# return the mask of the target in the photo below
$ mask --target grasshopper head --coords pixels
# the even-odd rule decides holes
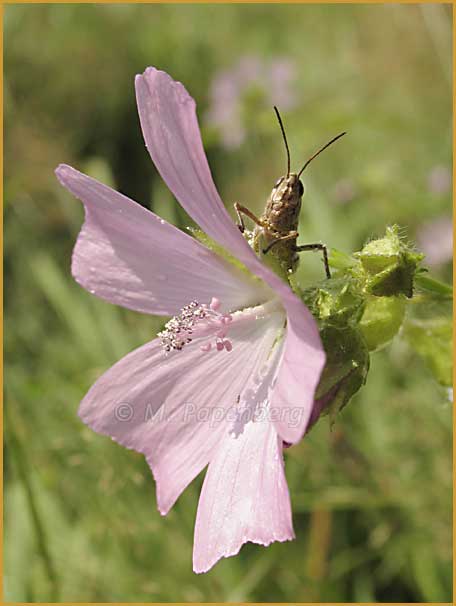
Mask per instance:
[[[304,193],[304,187],[302,182],[296,173],[291,173],[287,175],[280,177],[275,184],[271,194],[274,199],[282,199],[301,198]]]

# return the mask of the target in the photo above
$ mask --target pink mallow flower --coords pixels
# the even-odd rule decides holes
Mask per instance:
[[[94,430],[144,454],[156,480],[158,509],[165,516],[187,485],[208,465],[198,505],[195,529],[193,559],[195,572],[206,572],[222,557],[235,555],[246,541],[265,545],[294,538],[289,494],[284,473],[283,446],[299,442],[308,427],[314,405],[314,394],[325,360],[316,323],[307,308],[286,283],[260,261],[229,216],[214,185],[203,148],[194,103],[182,84],[174,81],[165,73],[150,67],[136,78],[137,104],[146,145],[161,176],[186,211],[210,237],[243,264],[236,265],[125,196],[63,164],[55,171],[61,183],[85,204],[85,221],[72,254],[72,272],[77,282],[93,294],[112,303],[147,314],[174,316],[157,338],[128,354],[97,380],[80,404],[79,417]]]

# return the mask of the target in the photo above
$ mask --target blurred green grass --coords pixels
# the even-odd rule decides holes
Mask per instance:
[[[82,221],[82,207],[57,185],[52,170],[63,161],[111,184],[182,228],[191,223],[158,177],[144,147],[134,104],[133,76],[150,64],[161,68],[183,82],[197,101],[204,141],[217,186],[228,206],[238,199],[258,213],[286,161],[275,117],[261,87],[241,99],[245,141],[236,149],[225,149],[220,133],[208,121],[211,82],[223,70],[232,70],[246,55],[267,62],[282,56],[296,65],[296,105],[283,113],[294,165],[300,165],[315,148],[341,129],[350,135],[314,163],[308,172],[300,232],[302,241],[320,240],[348,252],[395,221],[405,226],[412,240],[423,225],[451,213],[450,191],[432,191],[428,177],[436,166],[451,168],[451,7],[447,5],[110,5],[9,5],[4,8],[5,222],[5,598],[12,601],[408,601],[451,601],[451,407],[421,361],[401,342],[373,357],[368,383],[343,413],[332,433],[325,419],[286,458],[297,540],[267,548],[246,545],[238,557],[222,561],[206,576],[191,573],[193,526],[201,477],[192,484],[166,519],[156,512],[153,481],[143,458],[84,428],[76,414],[78,402],[95,379],[124,354],[153,337],[162,320],[131,313],[95,299],[73,282],[69,269],[71,250]],[[300,280],[312,280],[322,268],[315,255],[301,260]],[[349,182],[350,199],[341,201],[336,184]],[[437,277],[451,279],[449,262],[435,267]]]

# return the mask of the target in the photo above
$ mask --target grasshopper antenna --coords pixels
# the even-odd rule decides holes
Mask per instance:
[[[286,136],[283,124],[277,107],[275,106],[274,105],[274,109],[280,126],[284,141],[286,149],[287,157],[287,178],[289,177],[290,171],[290,154]]]
[[[346,134],[348,134],[346,132],[342,132],[336,136],[327,143],[322,147],[307,160],[302,168],[298,174],[298,179],[300,176],[313,159],[317,157],[320,153],[326,149],[336,141]]]

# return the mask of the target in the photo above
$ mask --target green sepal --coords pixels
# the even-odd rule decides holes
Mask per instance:
[[[366,303],[363,315],[360,322],[360,328],[367,344],[368,350],[372,352],[377,351],[381,349],[391,342],[400,329],[404,318],[406,308],[407,300],[404,296],[378,297],[369,295],[366,299]]]

